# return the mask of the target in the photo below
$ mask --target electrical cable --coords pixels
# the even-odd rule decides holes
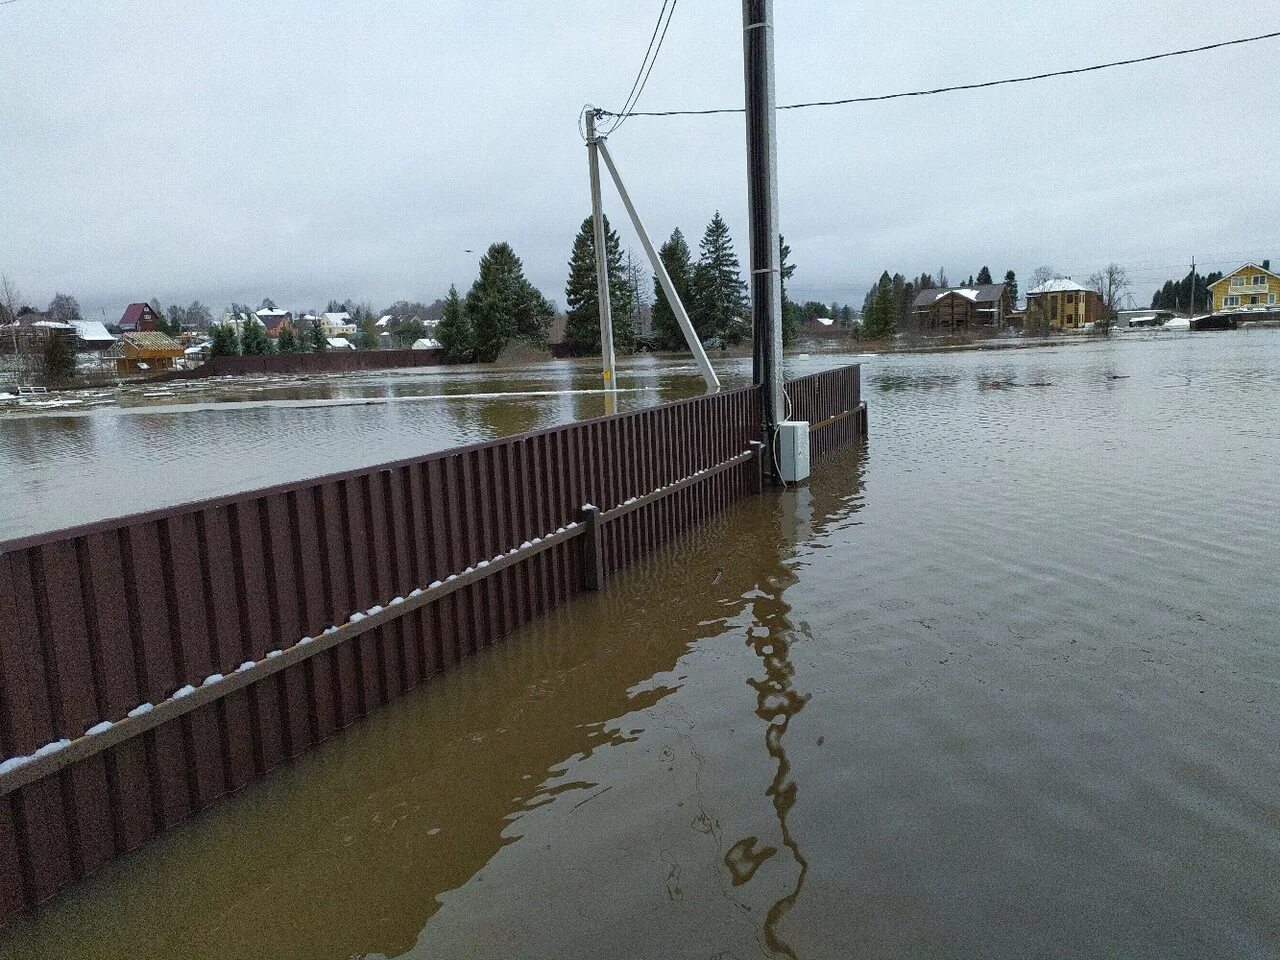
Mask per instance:
[[[779,105],[777,110],[792,110],[885,101],[911,97],[920,97],[960,91],[966,91],[1042,80],[1143,63],[1271,39],[1280,38],[1280,30],[1268,33],[1139,57],[1107,62],[1088,66],[1004,79],[877,95]],[[631,116],[661,117],[680,116],[699,116],[744,113],[745,108],[715,108],[692,110],[642,111],[630,110],[622,114],[604,111],[605,116],[620,116],[624,119]]]
[[[625,117],[626,112],[635,105],[633,98],[640,83],[663,22],[663,18],[667,11],[670,0],[664,0],[661,9],[647,48],[632,86],[626,98],[621,112],[622,116],[618,118],[610,129],[610,131],[617,128]]]
[[[653,55],[649,62],[647,71],[627,110],[633,110],[643,94],[663,44],[672,20],[678,0],[671,0],[671,5],[656,46],[653,50]],[[624,112],[609,129],[609,133],[616,131],[626,120],[630,114],[624,110]],[[664,1],[664,10],[666,6]]]

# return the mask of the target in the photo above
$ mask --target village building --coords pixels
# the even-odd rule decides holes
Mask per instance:
[[[1095,290],[1083,286],[1067,277],[1057,277],[1030,290],[1027,297],[1027,314],[1038,311],[1048,318],[1050,326],[1055,329],[1079,329],[1091,326],[1103,317],[1104,310],[1101,295]]]
[[[118,374],[145,373],[174,369],[176,361],[184,356],[184,348],[179,342],[165,334],[154,331],[123,333],[120,340],[103,355],[104,360],[113,360]]]
[[[913,302],[912,313],[921,331],[954,331],[980,326],[1003,327],[1013,310],[1010,294],[1005,284],[999,283],[945,289],[933,288],[920,291]]]
[[[147,303],[132,303],[127,306],[118,324],[121,333],[133,333],[158,330],[157,324],[161,319],[159,314]]]
[[[296,332],[291,311],[275,308],[257,310],[254,315],[258,321],[265,329],[268,336],[275,339],[286,329]]]
[[[1247,263],[1208,286],[1212,296],[1212,312],[1231,314],[1280,313],[1280,275],[1271,272],[1269,260],[1260,265]]]
[[[98,321],[88,321],[81,320],[73,322],[78,343],[78,350],[89,352],[100,352],[108,350],[116,343],[116,337],[108,331],[105,325]]]
[[[321,322],[322,332],[326,338],[339,337],[354,335],[357,331],[356,325],[352,320],[350,313],[345,312],[327,312],[322,315]]]

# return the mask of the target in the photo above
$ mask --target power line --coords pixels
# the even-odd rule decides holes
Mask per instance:
[[[1149,62],[1174,57],[1198,53],[1280,37],[1280,30],[1269,33],[1134,58],[1057,71],[1004,79],[879,95],[779,105],[777,110],[791,110],[875,102],[912,97],[919,97],[1036,81]],[[626,117],[633,116],[661,117],[680,116],[698,116],[743,113],[745,108],[715,108],[696,110],[642,111],[631,110],[622,114],[604,111],[605,115]]]
[[[640,84],[642,76],[663,22],[663,16],[667,11],[669,0],[663,0],[663,4],[641,64],[625,101],[623,108],[620,112],[623,116],[616,122],[615,127],[621,123],[629,109],[634,106],[633,97]]]
[[[656,47],[651,36],[650,47],[652,58],[646,50],[647,70],[644,60],[637,75],[637,83],[633,83],[632,94],[628,96],[628,100],[623,109],[607,132],[611,133],[617,130],[633,113],[633,109],[643,93],[667,34],[678,0],[670,0],[670,8],[665,0],[652,36],[657,37]],[[663,20],[664,12],[666,16],[665,24]],[[661,35],[657,32],[661,26]],[[639,77],[643,72],[643,80]]]

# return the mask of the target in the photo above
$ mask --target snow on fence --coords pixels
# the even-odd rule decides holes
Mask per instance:
[[[753,490],[760,484],[759,391],[748,388],[437,453],[419,458],[0,544],[0,928],[107,863],[326,739],[330,735],[628,565]],[[858,434],[858,370],[852,366],[789,384],[796,418],[811,415],[815,445],[829,448]]]

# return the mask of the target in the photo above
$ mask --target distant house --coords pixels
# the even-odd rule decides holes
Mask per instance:
[[[440,342],[431,338],[420,338],[412,344],[412,350],[435,350],[443,348]]]
[[[344,337],[335,336],[327,338],[327,342],[330,348],[336,350],[355,350],[356,346]]]
[[[101,352],[109,349],[116,343],[116,337],[107,330],[104,324],[98,321],[81,321],[72,321],[76,331],[79,350]]]
[[[322,331],[326,337],[341,337],[356,334],[356,326],[348,312],[327,312],[322,315],[321,321]]]
[[[148,303],[132,303],[127,306],[118,324],[122,333],[134,333],[157,330],[157,323],[161,318]]]
[[[264,328],[269,337],[276,338],[286,329],[295,330],[292,312],[281,309],[272,308],[258,310],[254,315]]]
[[[1003,327],[1013,310],[1010,294],[1004,283],[945,289],[932,288],[920,291],[913,302],[912,312],[920,328],[925,331],[954,331],[979,326]]]
[[[173,369],[178,359],[184,357],[184,348],[180,343],[167,335],[153,331],[145,331],[133,333],[123,333],[119,341],[102,356],[115,361],[117,373],[153,372]]]
[[[1103,316],[1102,298],[1097,291],[1083,286],[1067,277],[1057,277],[1028,291],[1027,304],[1028,313],[1039,308],[1048,317],[1050,326],[1056,329],[1079,329],[1092,325]]]
[[[1210,285],[1213,313],[1265,313],[1280,312],[1280,276],[1269,269],[1270,261],[1264,261],[1262,266],[1249,262]]]

